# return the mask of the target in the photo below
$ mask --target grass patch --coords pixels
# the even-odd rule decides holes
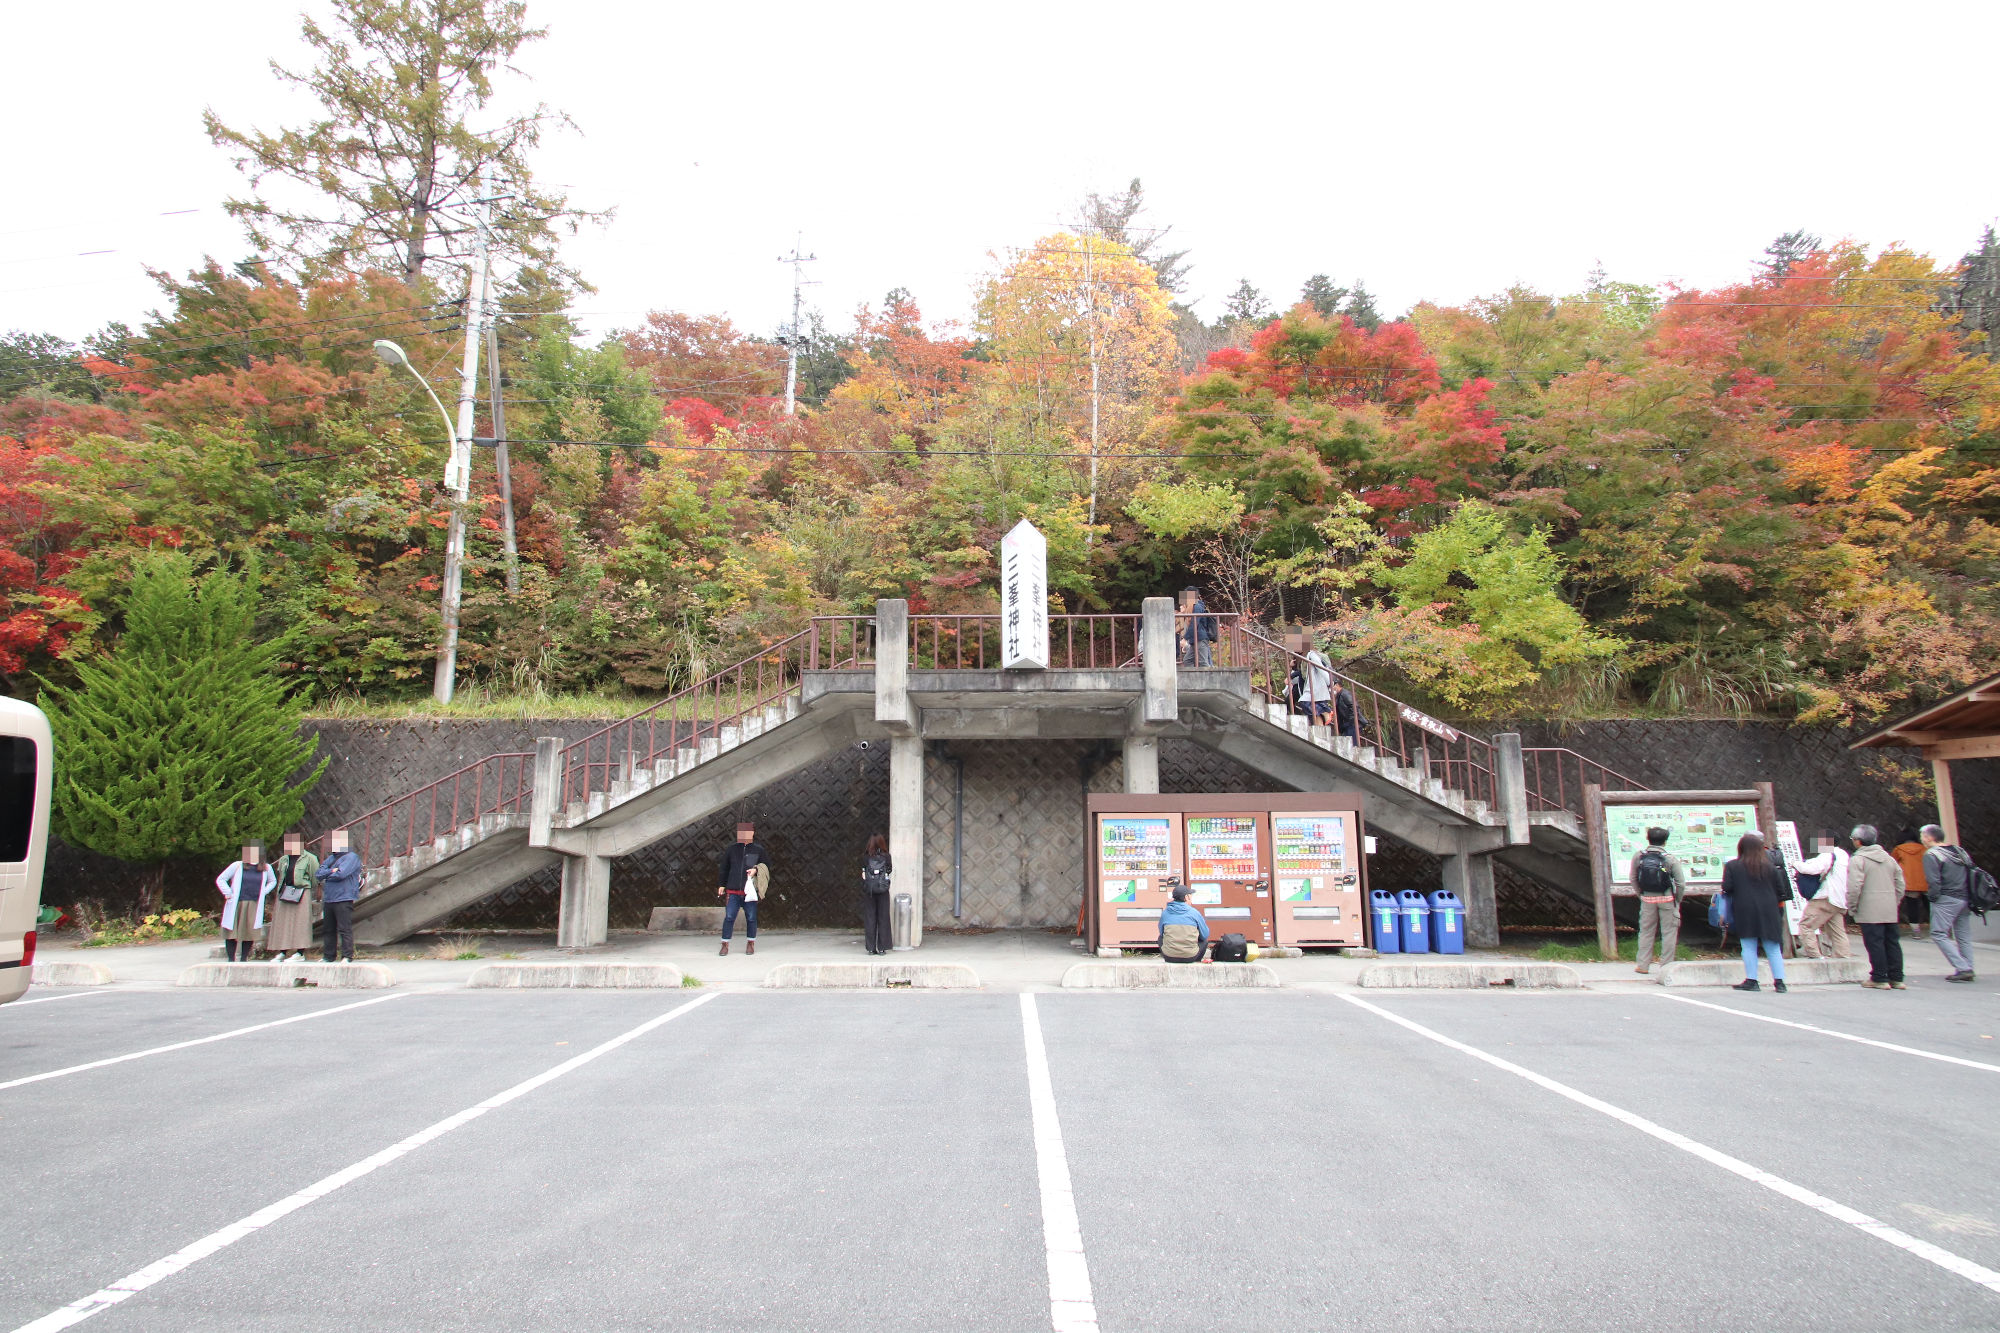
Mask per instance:
[[[611,721],[621,719],[648,706],[649,700],[607,693],[563,695],[495,695],[484,690],[461,692],[449,705],[439,705],[432,698],[389,700],[374,700],[348,694],[338,695],[309,709],[308,719],[400,720],[422,718],[515,719],[579,719]]]
[[[1559,962],[1595,962],[1608,961],[1594,938],[1586,943],[1571,945],[1552,941],[1542,944],[1532,956],[1536,961]],[[1679,944],[1672,959],[1656,956],[1655,963],[1674,961],[1693,961],[1706,957],[1719,957],[1723,955],[1697,951],[1684,944]],[[1637,962],[1637,941],[1635,937],[1621,937],[1618,942],[1618,951],[1613,961]]]
[[[681,985],[684,988],[699,988],[704,984],[700,978],[692,974],[684,973]]]
[[[109,947],[205,937],[220,934],[219,924],[200,912],[190,909],[179,909],[162,914],[150,915],[136,923],[120,919],[102,919],[89,928],[89,934],[79,947]]]
[[[479,948],[480,941],[476,937],[468,935],[453,935],[444,937],[434,942],[424,956],[431,959],[455,961],[476,960],[482,957]]]

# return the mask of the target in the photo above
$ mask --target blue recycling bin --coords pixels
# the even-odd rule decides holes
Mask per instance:
[[[1429,937],[1429,921],[1430,909],[1423,893],[1411,890],[1403,890],[1397,896],[1401,953],[1426,953],[1431,951]]]
[[[1401,952],[1399,919],[1400,915],[1394,893],[1384,890],[1372,890],[1370,895],[1374,946],[1378,953],[1396,953]]]
[[[1465,906],[1452,890],[1441,890],[1428,895],[1430,935],[1430,944],[1433,951],[1442,954],[1463,954]]]

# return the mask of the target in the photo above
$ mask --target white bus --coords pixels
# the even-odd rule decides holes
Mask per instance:
[[[0,698],[0,1004],[17,998],[28,988],[31,978],[45,858],[52,787],[53,753],[51,730],[41,710],[23,701]]]

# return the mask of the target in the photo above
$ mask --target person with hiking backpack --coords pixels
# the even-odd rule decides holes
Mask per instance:
[[[1633,858],[1629,867],[1629,878],[1640,898],[1636,972],[1649,974],[1656,936],[1660,946],[1660,957],[1663,964],[1675,960],[1682,902],[1687,882],[1686,870],[1678,859],[1664,850],[1671,832],[1662,826],[1647,829],[1648,847]]]
[[[892,951],[893,941],[890,901],[893,873],[893,861],[884,835],[878,833],[871,836],[866,846],[861,874],[863,888],[862,907],[865,949],[871,955],[883,955]]]
[[[1798,864],[1796,878],[1799,895],[1808,901],[1801,914],[1797,934],[1804,956],[1811,958],[1823,958],[1821,936],[1824,931],[1832,957],[1850,959],[1852,951],[1845,925],[1845,916],[1848,909],[1847,886],[1847,853],[1838,846],[1836,837],[1829,831],[1823,831],[1817,838],[1814,856]]]
[[[1976,910],[1982,917],[1994,904],[1993,877],[1975,865],[1962,847],[1948,843],[1942,827],[1928,823],[1919,832],[1925,850],[1922,863],[1931,915],[1931,938],[1954,970],[1945,980],[1968,984],[1976,979],[1971,946],[1971,916]]]

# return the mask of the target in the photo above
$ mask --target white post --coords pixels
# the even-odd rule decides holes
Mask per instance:
[[[471,438],[473,434],[481,320],[487,295],[488,258],[486,207],[483,203],[475,239],[475,272],[469,275],[466,299],[465,340],[456,430],[444,480],[451,499],[442,600],[442,631],[434,678],[434,699],[441,704],[451,703],[455,688],[455,674],[466,535],[465,511],[469,496]]]

